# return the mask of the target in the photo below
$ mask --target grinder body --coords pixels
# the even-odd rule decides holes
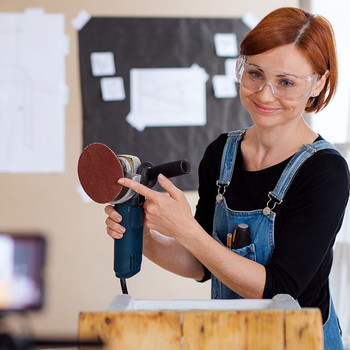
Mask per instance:
[[[140,271],[142,259],[143,237],[143,208],[140,199],[140,195],[131,190],[132,189],[123,188],[116,198],[110,204],[114,204],[114,208],[122,217],[122,224],[126,231],[122,238],[118,239],[114,239],[114,271],[117,278],[124,279],[130,278]],[[141,163],[138,157],[129,155],[117,155],[118,159],[122,165],[124,177],[130,178],[136,181],[140,182],[141,178],[140,174],[137,174],[141,167]]]
[[[114,270],[117,277],[121,279],[126,279],[131,277],[140,271],[142,259],[143,235],[143,207],[144,197],[143,197],[129,189],[126,193],[122,190],[115,200],[111,202],[116,210],[123,218],[121,223],[126,230],[122,238],[114,240]],[[168,177],[172,177],[187,174],[190,170],[190,163],[186,160],[177,161],[155,166],[149,162],[141,163],[137,157],[128,155],[118,155],[118,158],[123,167],[124,176],[139,182],[145,186],[151,188],[156,184],[157,176],[161,173]]]
[[[119,204],[115,204],[114,209],[123,217],[122,224],[127,230],[122,239],[114,239],[114,270],[117,277],[122,279],[126,279],[131,277],[140,271],[142,259],[143,235],[143,207],[139,205],[138,195],[136,195],[124,203]]]

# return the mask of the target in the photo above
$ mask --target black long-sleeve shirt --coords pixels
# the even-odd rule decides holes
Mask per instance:
[[[271,298],[278,293],[286,293],[297,299],[301,307],[320,307],[324,322],[328,314],[329,298],[329,290],[328,279],[332,263],[332,248],[337,234],[340,229],[349,194],[350,181],[348,167],[345,159],[333,150],[327,149],[319,151],[308,159],[300,168],[285,196],[283,202],[274,209],[276,213],[275,228],[275,248],[271,259],[266,266],[266,280],[263,298]],[[291,158],[273,166],[259,171],[248,171],[244,169],[242,154],[239,145],[235,166],[230,185],[226,189],[225,197],[228,207],[233,210],[249,211],[264,208],[268,200],[268,192],[273,190],[285,167]],[[228,134],[222,134],[208,146],[199,167],[199,199],[196,209],[195,218],[208,233],[212,235],[213,220],[217,190],[216,181],[219,177],[222,153]],[[207,269],[205,280],[210,278],[210,273]]]

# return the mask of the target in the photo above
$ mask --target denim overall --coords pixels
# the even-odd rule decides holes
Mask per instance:
[[[248,224],[251,238],[249,245],[238,249],[231,249],[235,253],[266,266],[274,250],[274,224],[276,215],[273,210],[275,206],[281,204],[286,193],[295,175],[303,163],[310,157],[319,150],[329,148],[335,149],[333,145],[324,140],[317,141],[310,145],[303,145],[302,149],[294,155],[284,170],[274,189],[267,194],[267,203],[265,208],[251,211],[235,211],[228,208],[224,196],[226,188],[230,183],[234,168],[238,145],[244,134],[246,129],[238,131],[229,132],[223,152],[221,163],[220,176],[216,183],[218,187],[218,194],[216,198],[216,204],[213,227],[213,238],[230,250],[226,245],[227,233],[233,233],[237,225],[241,223]],[[332,298],[330,296],[330,306],[328,318],[323,327],[324,333],[325,350],[331,349],[334,350],[343,349],[339,324],[338,319],[333,306]],[[212,299],[238,299],[242,297],[237,294],[221,282],[212,274]]]

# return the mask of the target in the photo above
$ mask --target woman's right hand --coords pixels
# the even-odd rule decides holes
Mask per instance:
[[[105,212],[108,216],[106,220],[107,230],[108,235],[113,238],[118,239],[122,238],[124,233],[125,233],[126,229],[120,224],[122,220],[122,216],[116,211],[112,205],[109,205],[105,207]]]

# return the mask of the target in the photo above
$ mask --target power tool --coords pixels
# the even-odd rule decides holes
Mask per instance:
[[[143,208],[144,198],[129,188],[121,186],[117,181],[122,177],[126,177],[138,182],[150,188],[154,187],[157,181],[157,177],[160,173],[169,178],[189,173],[191,168],[189,161],[185,159],[172,162],[156,166],[147,161],[142,163],[138,157],[131,155],[117,155],[107,146],[101,143],[96,142],[85,147],[79,158],[78,165],[78,174],[80,182],[85,192],[93,201],[103,204],[109,203],[113,204],[116,210],[123,218],[121,224],[125,227],[126,231],[122,239],[114,239],[114,269],[116,277],[120,278],[123,292],[127,294],[126,284],[125,279],[130,278],[140,271],[142,259],[143,233]]]

